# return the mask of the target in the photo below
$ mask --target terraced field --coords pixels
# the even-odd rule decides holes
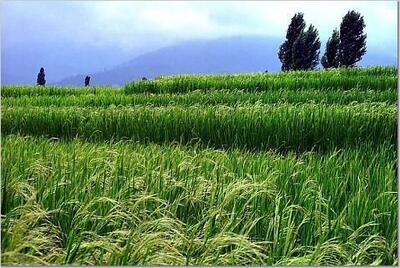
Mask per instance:
[[[1,178],[2,264],[168,265],[322,265],[397,264],[397,178],[396,174],[397,106],[397,69],[389,67],[362,68],[271,74],[160,77],[155,80],[131,82],[123,88],[100,87],[86,88],[3,86],[1,92],[2,174]]]

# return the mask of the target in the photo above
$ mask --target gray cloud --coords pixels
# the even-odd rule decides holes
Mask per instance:
[[[339,27],[341,19],[348,9],[356,9],[364,15],[367,27],[368,43],[370,47],[386,46],[395,51],[397,36],[396,2],[370,1],[357,1],[353,2],[345,1],[291,1],[255,2],[247,1],[231,2],[225,1],[221,2],[213,1],[209,2],[197,1],[128,2],[108,1],[93,2],[77,1],[37,1],[21,2],[2,2],[2,47],[6,48],[17,44],[42,43],[73,44],[79,46],[106,47],[113,46],[118,49],[127,51],[140,53],[182,41],[198,38],[214,38],[227,36],[253,34],[258,35],[279,37],[283,38],[288,24],[294,13],[300,11],[305,13],[306,22],[314,24],[320,32],[321,39],[324,43],[335,27]]]

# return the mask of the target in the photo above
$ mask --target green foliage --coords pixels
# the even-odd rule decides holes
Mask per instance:
[[[123,89],[106,87],[80,88],[2,86],[1,215],[1,265],[309,265],[398,265],[397,229],[398,215],[396,164],[397,112],[397,69],[393,67],[375,67],[260,74],[160,77],[153,81],[134,82]]]
[[[323,56],[321,60],[321,64],[322,64],[324,68],[335,68],[339,67],[339,42],[340,44],[339,32],[335,29],[332,34],[332,35],[328,40],[326,44],[325,54]]]
[[[256,104],[233,107],[213,106],[181,107],[177,106],[159,107],[136,107],[130,108],[120,107],[103,109],[83,108],[72,107],[55,109],[51,108],[35,107],[31,108],[19,107],[2,109],[2,135],[17,133],[29,135],[45,135],[49,137],[68,138],[80,137],[86,140],[130,139],[135,141],[165,143],[170,142],[178,142],[186,144],[196,142],[218,148],[236,147],[256,150],[272,148],[283,150],[293,149],[302,151],[314,148],[323,150],[330,146],[334,145],[340,148],[349,145],[356,145],[361,142],[368,141],[378,144],[387,141],[394,143],[396,134],[396,105],[376,104],[330,105],[318,104],[289,105],[291,104],[261,105]]]
[[[89,87],[90,88],[82,87],[65,87],[51,86],[43,87],[31,86],[27,86],[1,85],[1,97],[15,97],[28,96],[32,97],[37,96],[77,96],[91,94],[103,94],[112,95],[118,92],[120,89],[114,88],[101,86]]]
[[[362,57],[366,52],[366,35],[364,32],[365,25],[363,16],[359,13],[352,10],[347,13],[343,18],[340,28],[339,58],[340,66],[347,67],[353,67],[356,63],[362,59]]]
[[[51,142],[45,139],[11,136],[3,138],[2,163],[2,264],[145,265],[236,265],[240,264],[339,265],[395,264],[397,260],[397,199],[393,165],[396,160],[395,147],[389,143],[377,147],[366,144],[357,149],[331,150],[322,155],[314,153],[280,155],[273,152],[251,154],[234,150],[230,152],[175,145],[158,146],[129,143],[86,143],[78,140]]]
[[[293,18],[292,18],[287,30],[286,39],[279,49],[278,56],[282,64],[281,70],[284,71],[293,70],[293,46],[295,42],[299,37],[302,33],[305,27],[305,22],[303,16],[305,15],[302,13],[296,13]]]
[[[3,107],[33,107],[38,106],[45,107],[49,106],[54,107],[69,107],[73,106],[82,107],[100,107],[131,106],[154,106],[152,107],[173,105],[180,106],[187,106],[200,105],[204,106],[215,105],[236,106],[240,105],[286,103],[292,104],[311,103],[340,104],[383,102],[389,104],[397,104],[397,92],[393,90],[385,90],[379,91],[352,89],[347,91],[339,90],[331,90],[327,91],[315,90],[304,90],[295,92],[287,90],[279,90],[259,92],[250,92],[235,90],[218,90],[210,91],[205,94],[201,91],[194,91],[183,94],[173,94],[169,93],[159,94],[132,94],[126,95],[123,90],[113,91],[113,94],[105,93],[78,95],[67,95],[61,94],[57,97],[44,95],[38,96],[31,96],[11,97],[3,98],[2,103]]]
[[[307,31],[301,33],[297,38],[293,44],[292,51],[292,70],[313,70],[318,64],[319,60],[319,56],[320,42],[318,36],[318,31],[311,24],[307,30]]]
[[[205,92],[215,90],[241,90],[251,92],[278,90],[348,90],[356,88],[363,90],[397,90],[397,69],[394,67],[374,67],[370,68],[354,68],[350,70],[343,68],[329,70],[309,71],[295,71],[275,73],[264,73],[229,75],[184,75],[165,77],[156,80],[142,81],[133,81],[125,85],[124,91],[129,94],[146,92],[149,93],[184,93],[196,90],[201,90]]]

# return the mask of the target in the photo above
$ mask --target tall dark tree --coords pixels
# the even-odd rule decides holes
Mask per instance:
[[[305,55],[305,64],[304,66],[306,70],[310,70],[315,69],[319,62],[319,57],[321,44],[318,35],[318,30],[312,25],[310,25],[306,33],[305,34],[305,46],[307,49]]]
[[[289,25],[286,36],[286,39],[279,49],[278,56],[279,58],[282,63],[282,68],[281,66],[282,71],[292,70],[292,59],[293,59],[292,55],[292,51],[293,45],[296,40],[301,34],[304,30],[305,26],[305,22],[303,17],[303,13],[298,13],[294,15],[295,16],[291,19],[291,23]]]
[[[84,83],[86,88],[87,87],[90,85],[90,76],[86,76],[85,79]]]
[[[339,32],[335,29],[332,34],[332,35],[328,40],[326,44],[325,52],[321,60],[321,64],[322,64],[324,68],[337,68],[339,65],[339,47],[340,41],[339,36]]]
[[[37,85],[44,86],[45,86],[46,81],[45,78],[44,68],[42,66],[40,70],[40,71],[37,76]]]
[[[304,67],[305,52],[307,48],[305,46],[305,37],[306,35],[303,31],[297,38],[294,43],[292,49],[292,59],[291,70],[302,70],[304,69],[303,65]]]
[[[363,16],[359,13],[352,10],[347,13],[343,18],[340,28],[339,58],[340,66],[347,67],[351,67],[355,66],[355,63],[361,60],[363,55],[366,53],[366,34],[364,34],[365,25]]]
[[[319,57],[320,43],[317,29],[311,24],[306,31],[301,33],[296,40],[293,45],[292,52],[292,70],[312,70],[317,66],[319,61]]]

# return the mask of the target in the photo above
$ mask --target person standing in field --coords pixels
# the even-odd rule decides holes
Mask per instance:
[[[90,76],[86,76],[85,81],[85,87],[88,87],[90,83]]]
[[[45,78],[44,68],[42,66],[40,70],[40,71],[37,76],[37,85],[44,86],[45,86],[46,81]]]

